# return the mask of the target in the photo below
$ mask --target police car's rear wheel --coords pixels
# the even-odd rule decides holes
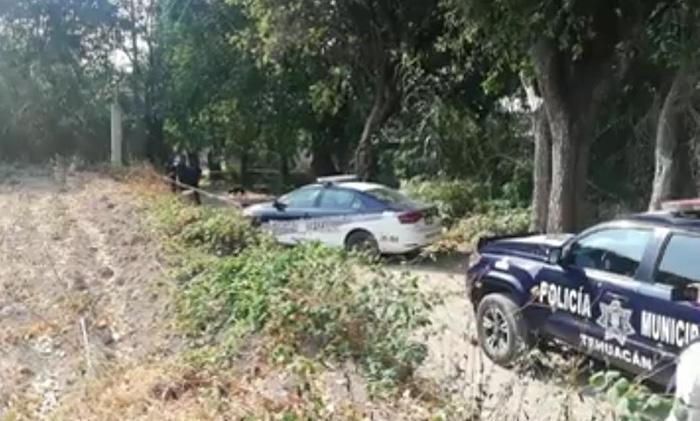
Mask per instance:
[[[366,253],[369,255],[374,257],[380,255],[378,244],[375,238],[369,232],[363,231],[354,231],[346,238],[346,249],[350,251],[357,251]]]
[[[519,308],[509,297],[503,294],[490,294],[483,298],[479,304],[477,312],[477,329],[481,347],[488,357],[498,364],[506,366],[513,365],[527,348],[527,330]]]

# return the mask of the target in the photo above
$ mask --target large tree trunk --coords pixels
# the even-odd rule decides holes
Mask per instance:
[[[355,162],[356,172],[358,176],[363,180],[367,180],[371,178],[372,169],[374,164],[374,149],[372,143],[372,138],[380,125],[381,101],[378,96],[365,122],[362,134],[356,150]]]
[[[562,110],[554,115],[548,112],[553,139],[552,150],[552,177],[547,228],[548,232],[569,232],[576,230],[576,207],[586,193],[576,191],[577,185],[577,155],[580,136],[572,129],[571,116]]]
[[[375,89],[375,96],[371,110],[364,124],[363,131],[357,146],[355,154],[355,169],[357,176],[364,180],[370,179],[374,170],[375,160],[375,151],[372,142],[374,137],[377,132],[398,110],[400,106],[401,95],[396,86],[395,75],[395,70],[393,65],[389,64],[385,66],[383,74],[377,77]]]
[[[596,113],[615,80],[623,75],[627,66],[617,66],[617,73],[613,72],[612,59],[616,57],[612,51],[609,57],[599,56],[586,61],[574,60],[565,53],[559,51],[557,43],[550,39],[542,39],[533,48],[531,52],[538,84],[543,99],[552,140],[552,148],[551,187],[549,199],[547,232],[573,232],[580,228],[587,219],[587,180],[591,146],[592,126]]]
[[[655,146],[655,173],[652,193],[649,205],[649,210],[658,210],[664,201],[677,198],[689,192],[688,186],[691,185],[692,177],[687,177],[690,172],[690,164],[689,149],[686,141],[680,139],[685,135],[682,116],[688,85],[688,76],[685,69],[681,67],[675,76],[668,90],[658,117]]]
[[[147,116],[144,120],[146,128],[146,149],[147,159],[154,164],[159,165],[164,161],[167,156],[165,141],[164,136],[163,121],[157,117]]]
[[[576,88],[568,86],[563,70],[562,59],[555,43],[544,39],[533,48],[532,55],[536,74],[543,99],[552,138],[551,186],[548,209],[547,232],[562,232],[575,231],[577,224],[577,207],[585,197],[585,191],[577,191],[578,184],[577,180],[581,171],[577,171],[579,146],[584,140],[584,126],[581,117],[574,109],[572,98],[575,93],[571,91]]]
[[[545,108],[542,104],[533,114],[533,130],[535,146],[534,160],[533,183],[532,211],[531,228],[533,231],[542,232],[546,232],[549,213],[549,202],[552,179],[552,139],[546,112]]]
[[[537,93],[535,88],[525,76],[521,74],[521,81],[526,94],[531,116],[533,138],[535,147],[533,169],[533,190],[531,206],[532,210],[531,219],[531,231],[545,232],[547,227],[551,181],[551,165],[552,161],[551,136],[546,110],[541,98]]]
[[[315,178],[325,176],[337,174],[339,170],[334,163],[333,154],[333,143],[327,139],[319,139],[317,135],[313,140],[312,145],[311,170]]]

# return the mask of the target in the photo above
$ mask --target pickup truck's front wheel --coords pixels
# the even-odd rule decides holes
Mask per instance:
[[[488,357],[496,363],[503,366],[511,366],[527,349],[527,328],[520,309],[512,299],[505,294],[494,293],[486,296],[480,301],[477,311],[477,326],[479,341],[483,350]]]

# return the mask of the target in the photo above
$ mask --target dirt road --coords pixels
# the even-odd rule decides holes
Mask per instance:
[[[156,250],[144,234],[132,200],[127,200],[128,193],[118,182],[90,173],[74,174],[48,169],[14,169],[3,167],[0,188],[0,335],[0,419],[17,405],[31,405],[30,411],[40,418],[50,411],[68,388],[99,373],[111,364],[121,363],[171,350],[175,345],[165,324],[168,290]]]

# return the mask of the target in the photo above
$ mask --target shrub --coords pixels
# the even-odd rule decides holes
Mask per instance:
[[[234,343],[247,334],[262,332],[269,341],[270,356],[284,362],[294,355],[355,361],[375,384],[390,386],[407,380],[426,355],[425,345],[411,338],[416,329],[428,325],[429,300],[417,287],[416,279],[383,273],[373,268],[362,267],[355,258],[340,251],[313,244],[305,244],[294,248],[284,248],[268,245],[249,247],[237,256],[221,260],[188,283],[179,304],[184,328],[196,335],[223,337],[225,341]]]
[[[497,189],[487,183],[474,181],[466,179],[460,180],[437,179],[428,181],[415,178],[402,182],[402,187],[410,196],[428,203],[435,204],[444,223],[450,225],[459,219],[471,214],[488,212],[495,209],[501,209],[523,207],[517,191],[512,183],[507,183]]]
[[[406,191],[410,196],[425,202],[433,204],[437,207],[441,218],[445,223],[449,223],[477,209],[482,201],[488,196],[488,189],[486,185],[465,180],[448,180],[426,181],[418,179],[413,179],[402,182],[402,189]]]
[[[188,247],[195,247],[207,252],[222,256],[236,253],[249,245],[258,243],[263,240],[263,236],[257,232],[236,208],[215,208],[190,206],[178,200],[170,198],[162,198],[157,200],[153,210],[156,225],[167,238],[173,243]]]
[[[450,251],[460,249],[472,249],[477,241],[480,237],[502,235],[527,233],[530,221],[530,210],[526,208],[495,208],[482,213],[477,213],[460,220],[452,227],[447,232],[438,243],[433,246],[433,251]]]

